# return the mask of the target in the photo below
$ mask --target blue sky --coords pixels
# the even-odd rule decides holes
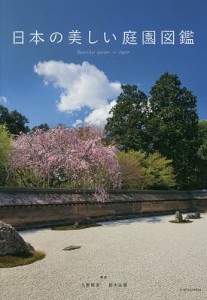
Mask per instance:
[[[200,119],[207,119],[207,20],[206,16],[207,6],[207,1],[203,0],[142,0],[107,0],[103,1],[89,0],[0,0],[0,102],[11,110],[16,109],[28,118],[30,127],[46,122],[51,126],[61,123],[71,126],[85,121],[97,124],[103,123],[111,107],[115,104],[115,100],[120,92],[120,84],[135,84],[148,95],[153,84],[166,71],[178,75],[183,85],[197,96],[198,104],[198,114]],[[156,37],[155,45],[142,45],[142,34],[147,31],[155,31]],[[174,44],[161,45],[161,31],[174,31]],[[180,44],[180,33],[183,29],[184,33],[191,30],[194,34],[190,37],[194,44]],[[13,44],[13,34],[16,30],[24,33],[24,44]],[[44,42],[30,42],[37,30]],[[71,32],[77,30],[79,38],[73,44]],[[124,35],[130,31],[131,40],[124,44]],[[49,40],[55,37],[54,32],[58,32],[57,40],[53,42]],[[19,33],[15,33],[15,42],[21,40],[17,38]]]

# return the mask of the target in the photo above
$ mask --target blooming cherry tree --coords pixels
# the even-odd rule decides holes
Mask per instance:
[[[67,128],[59,126],[46,132],[39,130],[29,134],[22,134],[12,141],[12,149],[10,155],[10,171],[17,180],[18,177],[18,184],[26,186],[51,187],[63,187],[79,189],[95,189],[98,198],[103,200],[107,198],[106,188],[116,188],[120,186],[120,180],[119,167],[116,155],[116,150],[114,146],[107,146],[103,144],[102,139],[104,134],[103,130],[97,127]]]

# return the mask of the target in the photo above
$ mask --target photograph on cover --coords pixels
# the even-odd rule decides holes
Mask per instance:
[[[160,300],[207,299],[207,212],[207,20],[206,16],[207,4],[206,0],[87,0],[0,0],[0,299],[5,300]]]

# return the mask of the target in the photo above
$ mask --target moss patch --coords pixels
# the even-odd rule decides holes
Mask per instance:
[[[54,226],[50,228],[53,230],[75,230],[84,229],[92,227],[94,227],[103,226],[100,224],[95,224],[93,225],[82,225],[76,228],[74,228],[74,225],[66,225]]]
[[[183,222],[178,222],[175,220],[170,220],[169,222],[177,224],[182,224],[191,223],[194,221],[186,220],[181,221]]]
[[[10,255],[0,256],[0,268],[10,268],[14,267],[21,266],[33,263],[44,258],[46,254],[44,252],[40,251],[29,251],[31,252],[26,251],[28,252],[15,253],[14,255]]]

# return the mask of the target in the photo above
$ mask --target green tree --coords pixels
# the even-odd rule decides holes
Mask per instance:
[[[172,188],[176,186],[176,182],[174,173],[172,165],[172,161],[167,159],[157,152],[147,155],[141,151],[128,151],[127,153],[123,152],[118,152],[118,158],[120,166],[120,170],[122,178],[122,187],[126,189],[168,189]]]
[[[198,168],[197,183],[196,187],[199,188],[206,188],[207,186],[207,120],[201,120],[200,122],[199,120],[198,132],[199,142],[198,155]]]
[[[207,120],[200,120],[198,124],[198,133],[199,143],[200,145],[198,151],[199,156],[203,159],[207,160]]]
[[[198,134],[198,119],[196,107],[196,97],[189,91],[185,87],[181,87],[181,83],[177,75],[172,75],[168,73],[164,73],[152,88],[150,92],[151,96],[150,103],[150,107],[151,111],[149,117],[147,127],[148,133],[151,137],[152,151],[159,151],[164,156],[173,161],[173,166],[176,174],[178,186],[181,189],[188,189],[195,186],[195,182],[197,166]]]
[[[148,142],[146,130],[146,122],[148,111],[148,98],[143,92],[138,90],[136,85],[122,85],[122,92],[118,98],[115,106],[111,109],[110,113],[112,116],[107,119],[107,123],[105,128],[107,133],[107,138],[109,142],[114,141],[117,145],[121,146],[125,150],[133,149],[135,150],[146,149]]]
[[[4,125],[0,125],[0,186],[3,185],[5,185],[6,181],[7,175],[6,171],[8,166],[8,156],[10,148],[10,138],[9,133],[5,126]]]
[[[34,131],[38,129],[39,129],[45,132],[49,130],[50,128],[48,124],[46,123],[41,123],[41,124],[32,128],[32,131]]]
[[[21,132],[25,133],[29,132],[29,128],[26,124],[28,123],[28,119],[24,116],[15,110],[14,110],[10,112],[9,111],[7,108],[1,105],[0,106],[0,124],[5,125],[6,125],[10,133],[16,135],[20,133]]]

